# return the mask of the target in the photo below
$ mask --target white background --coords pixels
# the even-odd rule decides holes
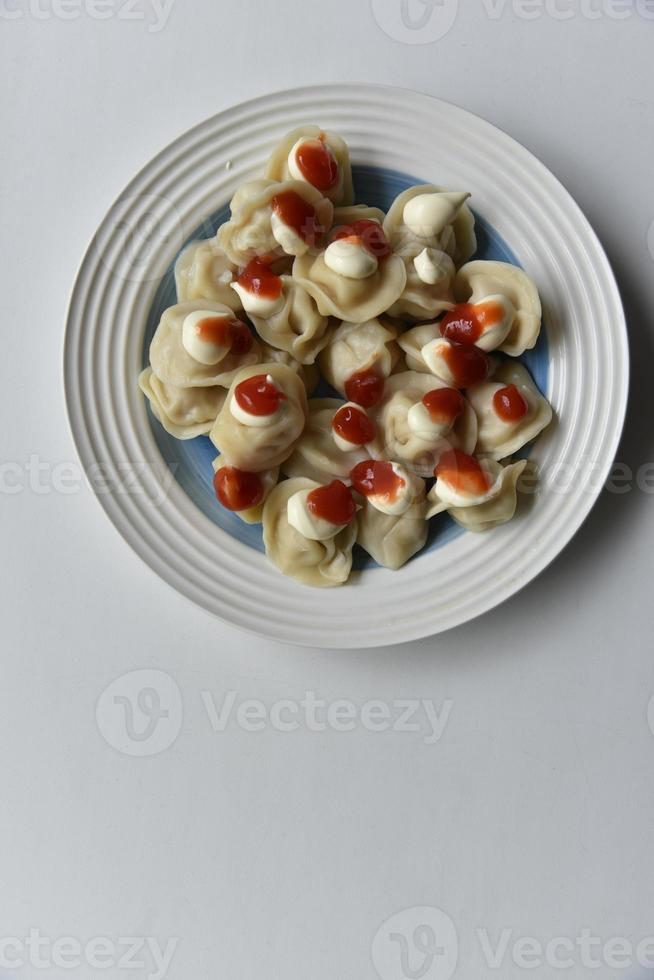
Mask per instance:
[[[572,545],[537,581],[501,608],[451,633],[400,648],[344,653],[285,648],[223,627],[173,593],[131,554],[88,491],[64,494],[49,487],[0,494],[2,599],[0,939],[24,940],[33,928],[49,939],[178,938],[169,978],[373,980],[373,939],[384,921],[404,910],[428,905],[447,913],[458,935],[457,977],[654,977],[628,955],[593,947],[595,970],[578,947],[567,971],[532,955],[528,971],[512,948],[520,937],[578,939],[585,927],[604,943],[617,937],[634,944],[653,935],[654,739],[647,717],[654,686],[652,574],[653,499],[634,480],[653,456],[652,365],[654,290],[654,119],[653,20],[642,16],[647,4],[558,1],[558,6],[465,0],[448,34],[428,44],[398,42],[378,25],[396,22],[400,0],[359,1],[175,0],[163,29],[153,32],[150,0],[124,10],[122,0],[54,10],[51,1],[0,0],[0,51],[3,179],[0,188],[2,354],[0,457],[22,469],[33,454],[52,464],[76,462],[63,407],[61,352],[67,295],[86,244],[113,198],[151,156],[188,127],[241,100],[280,88],[330,81],[374,81],[416,88],[478,112],[526,144],[566,184],[594,224],[615,267],[627,307],[633,362],[631,407],[618,459],[633,470],[634,488],[625,494],[605,493]],[[248,731],[232,716],[224,731],[214,731],[205,705],[210,693],[218,710],[228,690],[269,707],[281,699],[382,700],[394,719],[396,699],[425,699],[449,713],[441,740],[429,745],[423,711],[419,731],[326,730],[281,732],[269,721],[261,731]],[[449,931],[436,928],[446,952],[426,961],[412,930],[438,913],[406,912],[377,939],[374,949],[382,980],[448,980],[457,957]],[[146,742],[118,741],[126,716],[109,695],[95,705],[109,683],[136,669],[165,671],[118,681],[117,693],[133,700],[142,686],[158,689],[169,715]],[[146,977],[154,973],[150,958],[142,970],[69,966],[43,948],[46,965],[0,969],[0,977]],[[495,971],[485,959],[477,930],[487,930],[493,947],[511,929],[506,955]],[[404,934],[411,972],[401,968],[399,941],[386,933]],[[134,758],[135,746],[157,754]],[[9,960],[21,951],[0,945]]]

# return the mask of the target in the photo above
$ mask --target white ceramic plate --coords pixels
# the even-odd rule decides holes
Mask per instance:
[[[86,472],[104,475],[97,496],[116,527],[145,562],[178,591],[229,624],[283,641],[321,647],[346,648],[381,646],[434,634],[469,620],[507,599],[537,575],[568,542],[589,512],[610,469],[622,429],[628,389],[628,356],[624,315],[614,277],[594,232],[566,190],[529,152],[495,127],[455,106],[413,92],[369,85],[332,85],[276,93],[230,109],[185,134],[147,165],[118,199],[100,227],[84,259],[72,294],[65,345],[65,385],[70,424]],[[439,527],[430,547],[397,573],[369,566],[341,590],[311,590],[286,579],[267,563],[256,536],[210,499],[211,453],[203,439],[194,447],[169,440],[150,416],[136,382],[160,309],[174,301],[170,268],[185,241],[211,234],[239,183],[261,172],[272,146],[285,132],[308,121],[339,132],[349,142],[360,192],[382,203],[413,178],[471,191],[482,234],[481,257],[504,257],[520,263],[538,283],[545,311],[545,333],[529,364],[557,413],[555,422],[530,453],[541,470],[540,489],[510,524],[483,535],[457,533],[446,523]]]

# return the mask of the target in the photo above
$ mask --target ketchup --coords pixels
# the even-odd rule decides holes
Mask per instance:
[[[515,385],[511,384],[496,391],[493,397],[492,404],[497,415],[506,422],[518,422],[527,414],[529,407],[523,395]]]
[[[378,222],[367,219],[362,219],[336,229],[332,236],[332,241],[344,240],[355,240],[380,261],[386,258],[392,254],[392,249],[382,227]]]
[[[273,209],[283,223],[289,227],[310,246],[315,244],[322,231],[317,222],[315,208],[307,202],[295,191],[289,190],[275,195],[271,202]]]
[[[307,508],[311,514],[334,525],[349,525],[356,515],[356,505],[349,488],[342,481],[336,480],[328,485],[319,487],[309,493],[307,497]]]
[[[273,273],[270,268],[271,260],[263,258],[256,258],[251,260],[236,281],[241,286],[249,292],[260,297],[273,300],[278,298],[282,290],[282,278]]]
[[[308,140],[300,144],[295,154],[295,158],[300,171],[308,182],[321,191],[327,191],[334,187],[338,180],[339,174],[339,167],[337,162],[324,141],[324,135],[315,140]]]
[[[375,438],[376,428],[372,420],[368,418],[365,412],[350,406],[344,406],[335,413],[332,422],[332,427],[335,433],[348,442],[360,447],[370,442]]]
[[[423,396],[422,401],[429,413],[431,420],[437,424],[453,424],[462,413],[464,409],[464,398],[456,389],[445,387],[429,391]]]
[[[196,334],[200,340],[224,347],[228,347],[231,354],[244,354],[249,352],[253,345],[253,338],[248,328],[243,322],[236,318],[226,316],[204,317],[197,323]]]
[[[350,473],[353,488],[366,497],[371,496],[383,496],[390,504],[395,501],[405,482],[402,478],[396,474],[391,463],[383,461],[367,460],[354,467]]]
[[[459,304],[445,314],[441,322],[440,327],[441,335],[451,341],[465,345],[474,345],[486,330],[496,325],[502,320],[504,313],[502,306],[496,302],[493,301],[474,305],[467,303]]]
[[[444,347],[443,356],[453,377],[455,385],[459,388],[465,388],[485,380],[490,373],[491,363],[486,353],[476,347],[450,342],[449,347]]]
[[[234,396],[238,404],[243,411],[255,416],[266,416],[274,414],[278,409],[281,401],[286,400],[286,395],[278,389],[276,385],[270,382],[265,374],[258,374],[245,380],[236,386]]]
[[[385,381],[373,369],[353,374],[345,383],[345,392],[348,400],[367,408],[375,406],[383,397]]]
[[[490,489],[491,481],[477,459],[459,450],[453,449],[443,453],[434,471],[434,476],[445,481],[455,490],[473,495],[483,495]]]
[[[239,512],[255,507],[264,499],[264,488],[258,474],[246,472],[231,466],[225,466],[217,471],[214,478],[214,487],[217,499],[228,510]]]

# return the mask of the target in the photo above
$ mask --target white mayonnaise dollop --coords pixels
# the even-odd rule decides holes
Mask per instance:
[[[230,344],[218,344],[201,336],[199,328],[202,321],[222,318],[231,319],[235,316],[230,309],[225,307],[225,313],[206,310],[199,310],[189,314],[184,318],[182,329],[182,344],[187,353],[195,360],[206,365],[215,365],[225,358],[230,348]]]
[[[418,195],[409,200],[404,208],[403,215],[404,222],[411,232],[420,238],[431,238],[440,234],[454,221],[462,207],[471,195],[466,192],[433,192]]]
[[[327,267],[338,274],[348,278],[360,280],[374,275],[378,268],[378,260],[359,240],[355,237],[336,240],[329,245],[324,254],[324,260]]]

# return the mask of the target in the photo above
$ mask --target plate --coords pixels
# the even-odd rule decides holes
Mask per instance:
[[[624,316],[614,276],[594,232],[568,193],[534,156],[497,128],[456,106],[410,91],[371,85],[332,85],[284,91],[245,103],[218,115],[185,134],[147,165],[117,200],[94,237],[81,266],[70,302],[64,356],[65,389],[70,423],[81,460],[105,511],[132,548],[168,583],[197,604],[232,625],[284,642],[331,648],[377,647],[435,634],[473,618],[504,601],[534,578],[570,540],[592,507],[613,462],[625,415],[628,386],[628,352]],[[496,258],[523,266],[537,283],[544,306],[544,328],[538,346],[524,358],[555,411],[555,421],[529,452],[540,472],[538,490],[523,497],[513,522],[482,535],[465,534],[447,518],[434,521],[429,546],[398,573],[382,569],[360,554],[352,581],[339,590],[311,590],[281,576],[264,558],[259,528],[250,528],[216,504],[211,487],[213,449],[206,437],[185,443],[170,438],[151,416],[136,381],[161,312],[175,301],[172,267],[180,249],[190,240],[210,236],[228,213],[228,202],[239,184],[261,173],[272,146],[286,132],[308,121],[336,131],[350,143],[358,200],[385,208],[401,189],[421,180],[472,191],[479,232],[479,258]]]

